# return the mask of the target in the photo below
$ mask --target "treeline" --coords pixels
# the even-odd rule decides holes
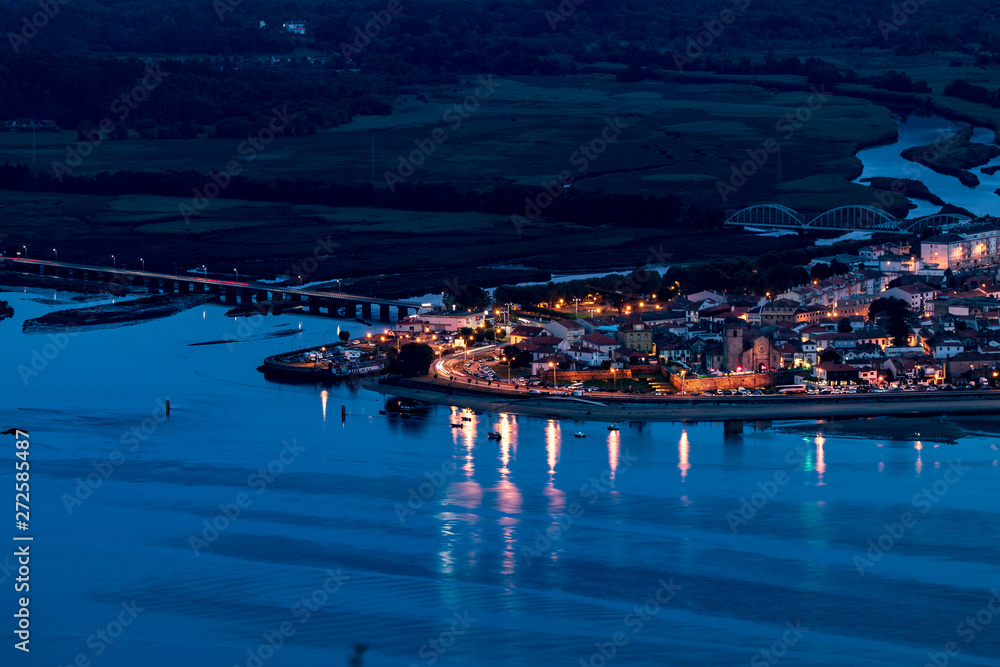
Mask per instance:
[[[517,303],[521,304],[556,303],[560,300],[572,304],[574,299],[582,299],[592,294],[599,294],[605,307],[617,308],[627,301],[656,295],[657,301],[666,301],[681,295],[707,290],[739,296],[772,297],[805,283],[847,273],[850,267],[836,260],[827,264],[817,264],[810,273],[803,267],[813,259],[845,253],[853,253],[872,241],[847,241],[830,246],[813,246],[776,253],[767,253],[756,259],[742,257],[702,262],[668,268],[663,274],[651,267],[640,267],[626,274],[610,274],[603,277],[527,286],[501,285],[494,292],[495,303]]]
[[[549,0],[422,0],[355,2],[344,0],[289,0],[278,4],[261,0],[219,0],[194,3],[178,0],[76,0],[60,4],[38,33],[17,46],[25,51],[233,55],[289,53],[298,46],[335,54],[377,15],[385,23],[369,30],[371,42],[361,54],[399,54],[403,62],[453,72],[529,73],[546,69],[558,71],[566,65],[554,56],[570,55],[578,62],[632,62],[649,54],[685,51],[712,24],[706,49],[715,52],[755,49],[893,47],[905,53],[960,51],[1000,52],[1000,24],[993,0],[940,3],[902,3],[895,0],[848,0],[839,3],[810,5],[807,12],[794,0],[771,0],[767,3],[700,0],[678,3],[655,0],[556,2]],[[24,19],[40,11],[38,0],[8,0],[0,17],[2,32],[20,34]],[[294,20],[305,21],[306,36],[287,33],[282,24]],[[727,23],[719,22],[724,9],[731,12]]]
[[[268,180],[234,176],[220,194],[220,198],[319,205],[373,207],[407,210],[461,212],[471,211],[509,216],[513,212],[523,210],[526,198],[537,196],[537,189],[500,183],[487,191],[459,191],[451,183],[401,183],[391,193],[387,188],[369,183],[331,183],[300,178]],[[672,195],[663,197],[606,193],[575,188],[558,198],[534,224],[550,220],[570,221],[595,226],[613,223],[629,227],[690,229],[697,228],[710,229],[721,225],[723,212],[682,206],[679,198]],[[47,170],[34,172],[26,165],[3,164],[0,168],[0,189],[30,192],[50,192],[116,196],[142,194],[190,198],[195,191],[203,189],[210,176],[191,170],[156,172],[126,170],[85,175],[64,173],[57,177]]]
[[[995,107],[1000,107],[1000,88],[996,91],[990,91],[985,87],[973,84],[963,79],[958,79],[947,86],[944,91],[944,95],[955,97],[977,103],[989,105]]]
[[[336,126],[350,121],[357,114],[391,114],[391,98],[406,79],[336,70],[331,64],[321,65],[298,61],[287,63],[246,63],[238,59],[161,60],[151,64],[135,58],[124,59],[83,55],[0,55],[0,119],[30,118],[56,121],[61,127],[75,130],[83,122],[98,124],[103,118],[140,133],[145,138],[177,138],[176,125],[213,126],[227,120],[238,126],[242,120],[252,124],[254,114],[268,114],[273,107],[287,107],[295,113],[301,129]],[[424,83],[448,83],[455,80],[447,75],[426,75]]]

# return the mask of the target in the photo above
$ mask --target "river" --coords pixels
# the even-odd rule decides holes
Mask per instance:
[[[347,383],[327,387],[270,383],[255,368],[266,354],[332,339],[339,324],[357,336],[358,323],[292,315],[238,321],[224,317],[225,306],[207,305],[153,322],[83,332],[68,338],[21,334],[22,321],[68,305],[69,293],[6,293],[17,314],[0,324],[6,380],[0,389],[0,424],[31,430],[31,664],[136,666],[341,665],[356,641],[368,644],[364,665],[764,665],[921,665],[953,640],[962,650],[949,665],[1000,665],[1000,617],[974,631],[960,624],[987,607],[1000,582],[997,437],[969,436],[954,445],[793,434],[774,424],[747,424],[742,435],[726,433],[720,423],[624,423],[616,434],[600,424],[494,414],[460,416],[447,406],[433,406],[409,419],[378,414],[385,398]],[[4,569],[4,664],[30,664],[11,648],[13,573]],[[0,470],[13,535],[14,440],[4,436]],[[505,434],[499,443],[485,437],[493,429]]]
[[[980,171],[981,167],[976,167],[971,170],[980,180],[979,186],[972,188],[963,185],[956,177],[944,175],[902,158],[900,153],[910,147],[931,144],[945,140],[967,125],[960,123],[952,122],[938,116],[921,116],[914,113],[897,117],[898,139],[895,143],[877,146],[859,151],[857,155],[864,165],[863,172],[855,182],[874,177],[909,178],[923,182],[930,191],[946,202],[963,207],[978,216],[1000,216],[1000,196],[994,193],[1000,186],[1000,174],[989,176]],[[937,213],[941,208],[923,200],[910,197],[911,201],[919,207],[910,211],[909,218]],[[985,128],[975,128],[972,141],[995,145],[995,133]],[[1000,164],[999,157],[982,166],[992,166]]]

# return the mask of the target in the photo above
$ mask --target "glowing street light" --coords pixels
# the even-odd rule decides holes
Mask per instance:
[[[549,367],[552,369],[553,375],[553,386],[557,388],[557,384],[556,373],[555,364],[552,362],[548,362]]]
[[[54,248],[53,247],[54,258],[55,256],[55,261],[59,262],[58,261],[58,254],[56,249]]]
[[[116,259],[115,255],[112,254],[111,257],[113,261],[113,268],[117,269],[116,268]]]
[[[140,261],[142,266],[142,270],[145,271],[144,260],[143,258],[140,258]]]

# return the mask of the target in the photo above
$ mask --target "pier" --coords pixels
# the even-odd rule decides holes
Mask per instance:
[[[242,282],[214,278],[131,270],[24,258],[0,257],[0,265],[16,270],[48,276],[105,282],[111,284],[111,289],[140,286],[157,293],[208,293],[217,294],[223,304],[249,304],[267,301],[284,301],[302,306],[303,313],[372,321],[373,306],[378,306],[380,322],[392,322],[394,310],[396,322],[417,311],[421,305],[415,302],[291,287],[262,282]]]

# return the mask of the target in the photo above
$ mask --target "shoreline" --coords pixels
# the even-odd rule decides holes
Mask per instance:
[[[641,420],[646,421],[745,421],[893,416],[930,416],[1000,414],[1000,393],[955,392],[940,396],[889,395],[803,397],[791,396],[769,397],[749,397],[633,399],[603,397],[599,400],[557,396],[518,396],[512,392],[480,391],[468,388],[434,386],[426,380],[390,380],[371,378],[361,382],[363,387],[374,392],[427,402],[488,411],[593,421]]]

